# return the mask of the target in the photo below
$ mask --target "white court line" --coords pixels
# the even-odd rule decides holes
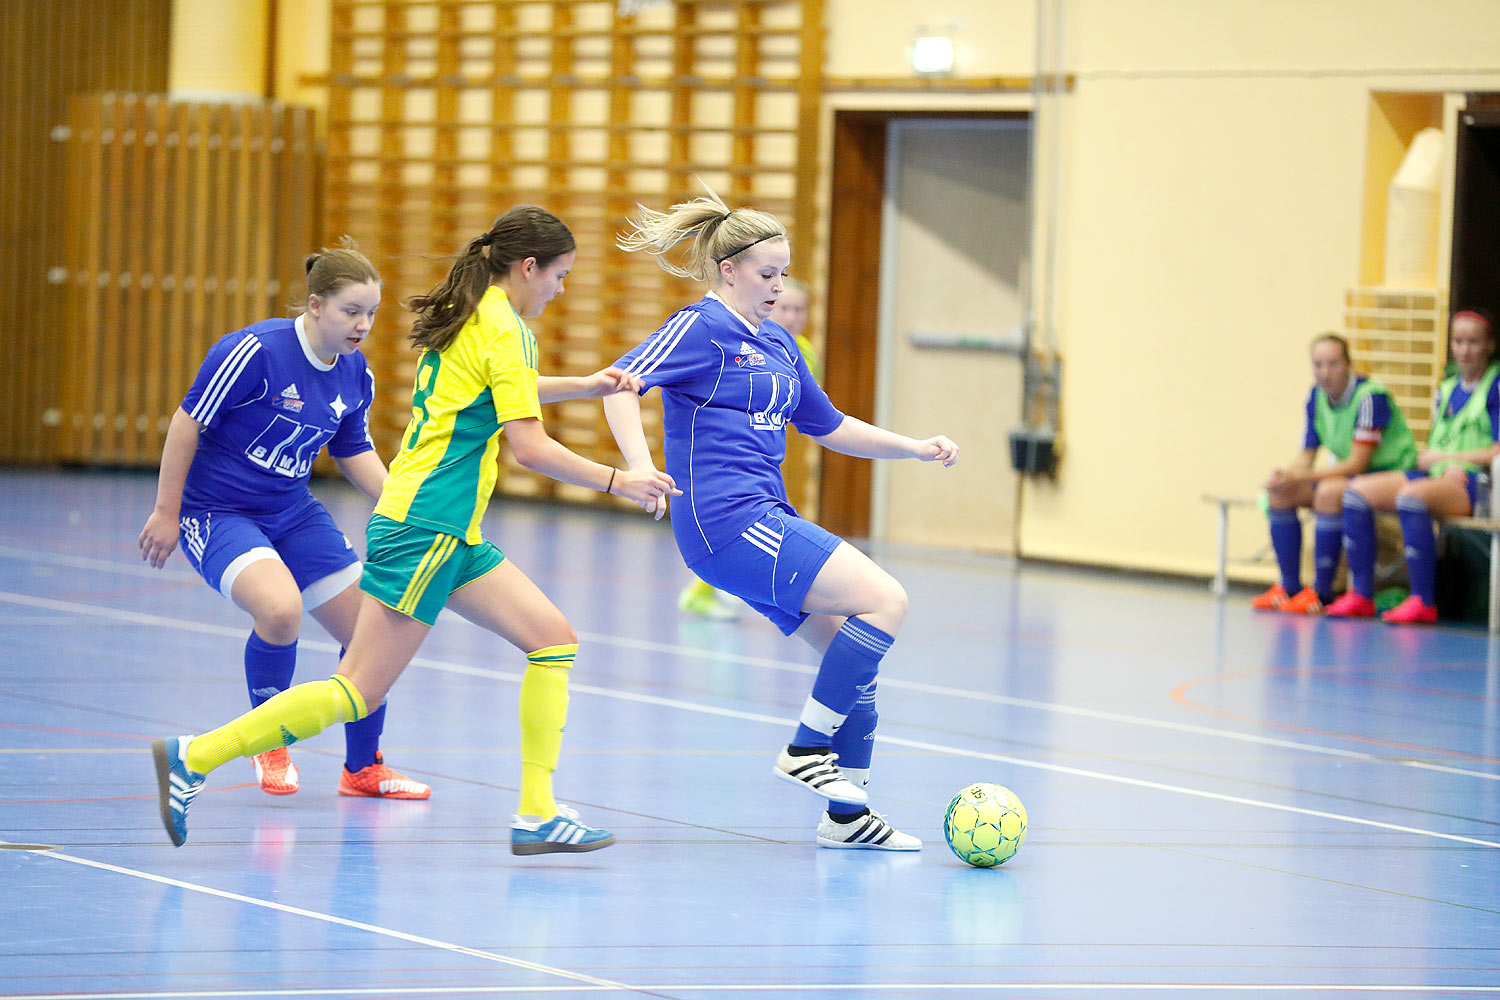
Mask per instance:
[[[191,891],[363,931],[382,936],[481,959],[517,968],[589,984],[589,988],[636,992],[639,988],[559,968],[439,940],[411,934],[367,923],[209,887],[155,874],[74,856],[56,851],[45,850],[29,852],[45,857],[138,878]],[[108,994],[114,996],[243,996],[268,995],[258,992],[225,991],[208,993],[150,994]],[[62,994],[76,999],[84,994]],[[291,995],[278,989],[273,995]]]
[[[1162,720],[1109,711],[968,690],[900,678],[881,677],[880,684],[884,689],[900,689],[1129,725],[1145,727],[1357,760],[1399,765],[1500,782],[1500,773],[1480,771],[1456,766],[1381,755],[1201,725]],[[817,674],[814,666],[769,658],[709,650],[658,641],[579,631],[579,638],[592,643],[670,655],[694,657],[811,676]],[[159,570],[79,556],[63,556],[43,551],[0,546],[0,556],[79,568],[134,575],[167,574],[175,579],[202,580],[197,574]],[[328,648],[326,643],[316,647],[316,640],[302,640],[315,648]],[[454,612],[444,609],[441,614],[461,620]]]
[[[5,557],[73,568],[98,570],[122,575],[146,577],[161,580],[202,582],[202,577],[195,572],[169,569],[154,569],[145,563],[133,564],[58,553],[24,549],[0,545],[0,557]]]
[[[946,755],[988,761],[1213,800],[1479,846],[1500,848],[1500,842],[1366,819],[1353,816],[1068,766],[881,734],[879,742]],[[134,623],[241,636],[243,630],[108,608],[16,594],[0,591],[0,601],[79,613],[89,613]],[[603,697],[785,727],[797,724],[795,719],[743,711],[636,692],[629,692],[572,682],[568,690]],[[410,665],[448,673],[520,683],[521,674],[417,656]]]
[[[633,987],[640,992],[790,992],[797,996],[815,992],[917,991],[946,992],[1003,991],[1132,991],[1264,992],[1409,993],[1419,996],[1453,993],[1500,994],[1500,986],[1439,986],[1420,984],[1373,985],[1170,983],[877,983],[843,984],[815,983],[793,984],[652,984]],[[0,994],[0,1000],[216,1000],[220,998],[297,997],[353,997],[405,995],[487,995],[598,992],[597,987],[558,984],[536,987],[437,987],[300,989],[28,994]]]
[[[900,689],[1123,724],[1165,730],[1367,762],[1396,765],[1500,782],[1500,772],[1487,772],[1428,761],[1399,758],[1205,726],[1143,717],[1109,711],[974,691],[904,679],[880,677],[881,688]],[[684,657],[713,660],[811,676],[816,674],[816,666],[697,648],[683,645],[578,631],[579,638],[588,642]],[[210,634],[242,637],[245,629],[146,615],[94,605],[55,601],[0,591],[0,601],[69,612],[88,613],[151,625],[163,625]],[[72,556],[58,564],[119,571],[118,564]],[[47,563],[46,554],[0,546],[0,556],[24,557]],[[299,644],[317,650],[338,652],[339,646],[322,640],[302,638]]]

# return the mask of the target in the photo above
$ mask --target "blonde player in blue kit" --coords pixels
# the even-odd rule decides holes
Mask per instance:
[[[791,333],[769,318],[784,288],[791,253],[784,229],[772,215],[751,209],[730,209],[712,192],[660,213],[643,208],[618,243],[624,250],[651,253],[668,272],[711,282],[712,290],[668,319],[659,331],[616,362],[648,389],[662,389],[667,472],[685,493],[673,512],[672,527],[683,560],[701,579],[746,601],[788,635],[796,634],[823,655],[795,735],[774,761],[774,774],[829,800],[815,834],[819,846],[918,851],[921,841],[899,831],[869,807],[866,789],[876,724],[875,695],[878,669],[904,619],[908,598],[900,584],[864,554],[800,515],[788,501],[781,470],[788,421],[832,451],[864,458],[914,458],[954,465],[960,449],[943,435],[916,441],[838,412],[817,384]],[[624,392],[605,398],[606,417],[631,471],[655,471],[640,420],[639,395]],[[670,263],[663,255],[683,242],[689,246],[683,264]],[[661,517],[667,502],[663,496],[641,503]]]
[[[811,294],[810,287],[799,279],[787,278],[782,292],[769,317],[793,336],[815,379],[821,378],[816,354],[812,343],[804,334],[809,318]],[[710,620],[727,621],[738,617],[736,610],[715,588],[696,577],[679,595],[678,607],[685,613]]]
[[[184,555],[207,583],[253,617],[254,625],[244,650],[244,667],[252,708],[289,687],[293,677],[304,609],[345,647],[351,639],[358,610],[360,562],[351,545],[307,487],[313,462],[325,445],[346,478],[374,501],[387,475],[368,434],[368,409],[373,397],[373,379],[359,348],[370,333],[381,298],[381,281],[372,263],[346,238],[345,244],[307,257],[307,310],[295,319],[269,319],[223,337],[211,348],[181,406],[173,415],[164,447],[155,506],[138,539],[143,560],[160,569],[181,538]],[[342,795],[404,799],[428,799],[430,788],[387,767],[378,748],[386,711],[383,703],[367,717],[346,725],[346,760],[337,791]],[[259,787],[271,795],[297,793],[300,775],[286,748],[277,746],[253,758]]]
[[[226,725],[201,735],[166,738],[153,743],[161,818],[174,846],[186,841],[188,808],[210,772],[229,761],[308,738],[336,722],[362,719],[382,699],[412,659],[444,605],[517,647],[528,658],[519,696],[521,767],[520,802],[511,824],[511,851],[517,855],[598,850],[615,843],[609,831],[583,823],[575,811],[554,801],[552,779],[559,757],[568,703],[568,677],[578,649],[575,630],[548,598],[480,530],[495,481],[501,431],[521,465],[557,480],[648,503],[675,491],[670,477],[655,471],[622,471],[579,457],[545,433],[539,403],[600,396],[639,387],[639,381],[614,368],[579,377],[539,377],[537,342],[528,325],[562,289],[577,256],[573,235],[557,217],[535,206],[519,206],[497,217],[490,229],[468,242],[441,285],[408,303],[417,316],[411,338],[419,353],[411,418],[367,529],[367,558],[361,582],[362,602],[351,642],[334,678],[294,686]]]

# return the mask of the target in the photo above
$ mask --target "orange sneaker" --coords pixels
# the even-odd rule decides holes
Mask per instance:
[[[299,771],[291,761],[288,748],[282,747],[252,757],[257,779],[263,792],[274,795],[291,795],[299,790]]]
[[[1252,599],[1251,604],[1252,608],[1260,610],[1280,610],[1288,599],[1287,593],[1281,584],[1276,584],[1263,593]]]
[[[1436,607],[1426,605],[1420,597],[1413,594],[1394,608],[1384,613],[1381,617],[1384,622],[1395,624],[1431,624],[1437,621],[1438,615]]]
[[[1351,590],[1329,604],[1325,609],[1325,615],[1332,617],[1370,618],[1375,616],[1376,609],[1372,599]]]
[[[1288,598],[1282,605],[1280,610],[1287,613],[1310,615],[1321,615],[1324,611],[1324,607],[1315,590],[1309,587]]]
[[[406,777],[383,764],[383,755],[377,751],[375,763],[352,773],[346,768],[342,770],[338,791],[340,795],[397,799],[424,800],[430,798],[431,790],[429,786]]]

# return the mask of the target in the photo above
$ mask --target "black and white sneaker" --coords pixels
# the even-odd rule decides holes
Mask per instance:
[[[877,812],[871,810],[847,823],[836,822],[826,811],[817,827],[817,843],[822,847],[841,849],[861,849],[895,851],[916,851],[921,849],[922,843],[918,838],[901,832],[893,827]]]
[[[837,755],[833,752],[800,756],[792,755],[787,747],[782,749],[772,771],[777,777],[805,788],[821,797],[832,801],[854,805],[864,805],[869,800],[866,792],[846,779],[836,765]]]

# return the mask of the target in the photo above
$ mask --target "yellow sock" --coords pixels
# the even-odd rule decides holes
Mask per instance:
[[[354,721],[368,714],[362,697],[352,683],[339,674],[326,680],[303,683],[286,690],[222,727],[193,738],[187,747],[186,764],[193,771],[206,774],[233,759],[255,755],[311,737],[334,723]]]
[[[524,674],[519,697],[522,767],[521,795],[518,810],[519,815],[550,818],[558,812],[552,789],[552,776],[559,759],[568,706],[568,670],[573,666],[578,646],[574,643],[548,647],[528,653],[528,665]]]
[[[693,597],[704,598],[713,598],[717,593],[716,588],[700,579],[696,579],[689,587]]]

